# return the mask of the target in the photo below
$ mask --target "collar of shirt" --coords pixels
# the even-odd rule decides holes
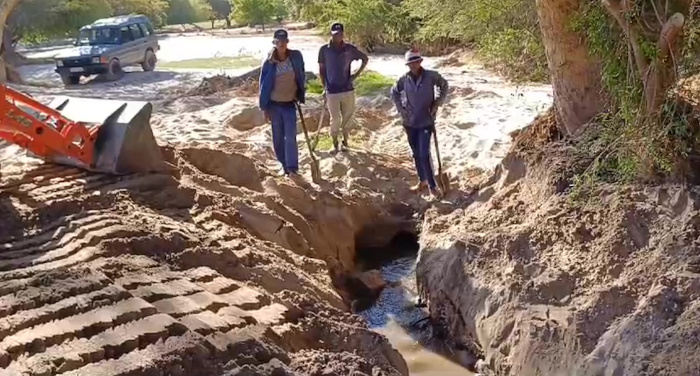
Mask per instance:
[[[408,74],[409,77],[415,82],[419,81],[422,76],[424,72],[424,69],[421,67],[417,74],[413,74],[413,73],[409,71]]]
[[[268,58],[270,62],[274,63],[278,63],[285,60],[289,59],[290,53],[288,49],[287,52],[285,59],[281,60],[278,57],[277,51],[274,47],[270,52]]]
[[[346,43],[345,44],[344,40],[340,42],[337,46],[334,44],[332,39],[331,39],[328,44],[328,45],[329,48],[333,48],[338,47],[336,48],[340,49],[344,48]]]

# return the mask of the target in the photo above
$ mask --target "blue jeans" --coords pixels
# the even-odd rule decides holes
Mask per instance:
[[[272,127],[273,142],[273,146],[277,159],[280,162],[286,174],[298,172],[297,123],[296,125],[297,117],[296,110],[294,102],[284,103],[280,103],[272,102],[268,108],[268,111]]]
[[[417,172],[421,182],[427,181],[431,189],[435,189],[436,185],[431,162],[430,147],[432,132],[432,128],[417,128],[405,127],[405,129],[408,139],[409,144],[412,150]]]

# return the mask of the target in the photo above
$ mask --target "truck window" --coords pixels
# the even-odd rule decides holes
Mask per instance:
[[[91,45],[114,44],[119,44],[119,30],[116,28],[95,28],[91,29],[87,29],[81,30],[77,41],[77,45]]]
[[[139,23],[139,26],[143,35],[145,36],[149,36],[152,34],[148,27],[145,23]]]
[[[133,37],[130,31],[128,26],[124,26],[120,28],[120,32],[122,43],[127,43],[131,41],[133,41]]]
[[[130,24],[129,27],[133,40],[137,40],[142,38],[143,36],[141,30],[137,24]]]

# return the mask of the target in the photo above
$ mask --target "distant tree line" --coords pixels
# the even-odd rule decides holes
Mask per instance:
[[[15,40],[23,39],[28,42],[37,42],[51,38],[74,35],[81,26],[105,17],[132,14],[146,14],[157,28],[166,24],[184,24],[200,22],[212,19],[225,20],[230,18],[233,7],[230,0],[20,0],[8,18],[5,31],[10,33]]]

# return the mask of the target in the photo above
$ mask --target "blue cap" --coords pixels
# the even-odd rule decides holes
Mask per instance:
[[[338,33],[342,33],[344,31],[344,27],[343,24],[339,23],[334,23],[331,27],[331,34],[333,34],[334,35]]]
[[[275,31],[273,37],[276,40],[288,40],[288,34],[286,30],[282,29],[279,29]]]

